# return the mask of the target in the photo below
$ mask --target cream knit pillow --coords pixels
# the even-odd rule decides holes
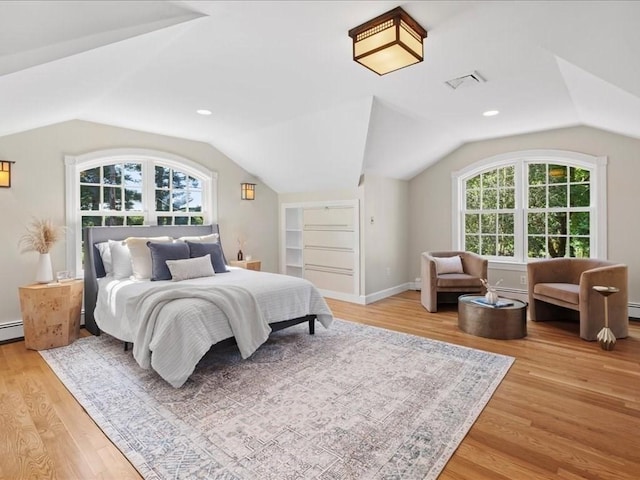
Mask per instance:
[[[210,254],[204,255],[206,256],[187,259],[175,260],[166,260],[167,267],[169,268],[173,281],[178,281],[196,278],[214,276],[215,273],[211,262],[211,258]]]
[[[437,274],[458,273],[464,273],[460,256],[456,255],[451,257],[434,257],[436,265]]]

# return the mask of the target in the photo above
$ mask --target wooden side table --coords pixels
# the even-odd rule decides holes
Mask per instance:
[[[25,286],[19,288],[21,310],[23,319],[24,335],[26,348],[34,350],[40,350],[68,345],[78,338],[79,332],[84,280],[73,280],[57,284],[36,284]]]
[[[257,260],[242,260],[244,261],[231,260],[229,265],[242,268],[250,270],[260,271],[261,269],[261,261]]]

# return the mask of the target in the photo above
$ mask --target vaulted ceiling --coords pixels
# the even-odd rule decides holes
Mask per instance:
[[[402,179],[411,178],[465,142],[580,124],[588,125],[640,138],[640,2],[553,1],[549,2],[441,1],[395,3],[384,1],[183,1],[167,2],[145,1],[2,1],[0,13],[0,136],[72,119],[80,119],[208,142],[279,193],[355,187],[362,173]],[[380,77],[353,62],[349,29],[400,5],[428,31],[424,62]],[[451,89],[444,81],[477,71],[487,82]],[[500,110],[496,117],[483,117],[483,111]],[[196,115],[196,109],[212,110],[211,116]]]

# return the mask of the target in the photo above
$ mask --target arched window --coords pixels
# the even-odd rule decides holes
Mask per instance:
[[[88,226],[131,225],[189,225],[211,223],[217,220],[216,192],[217,186],[217,174],[192,161],[167,153],[141,149],[118,149],[88,153],[84,155],[65,157],[66,179],[67,268],[77,275],[82,275],[82,228]]]
[[[525,263],[530,259],[553,257],[579,257],[606,258],[606,159],[572,152],[547,150],[517,152],[491,157],[452,174],[454,198],[453,240],[454,248],[479,253],[494,262]]]

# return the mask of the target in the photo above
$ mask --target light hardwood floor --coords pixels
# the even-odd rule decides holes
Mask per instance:
[[[640,479],[640,323],[632,322],[630,338],[619,340],[613,352],[602,351],[597,343],[579,340],[577,325],[558,322],[529,324],[529,334],[525,339],[504,341],[473,337],[458,330],[456,306],[446,306],[436,314],[430,314],[421,307],[418,293],[410,291],[367,306],[328,300],[336,317],[512,356],[516,361],[488,404],[443,471],[440,479],[467,480],[590,479]],[[117,479],[140,478],[128,462],[101,432],[49,369],[37,352],[25,350],[24,341],[0,346],[0,478]]]

